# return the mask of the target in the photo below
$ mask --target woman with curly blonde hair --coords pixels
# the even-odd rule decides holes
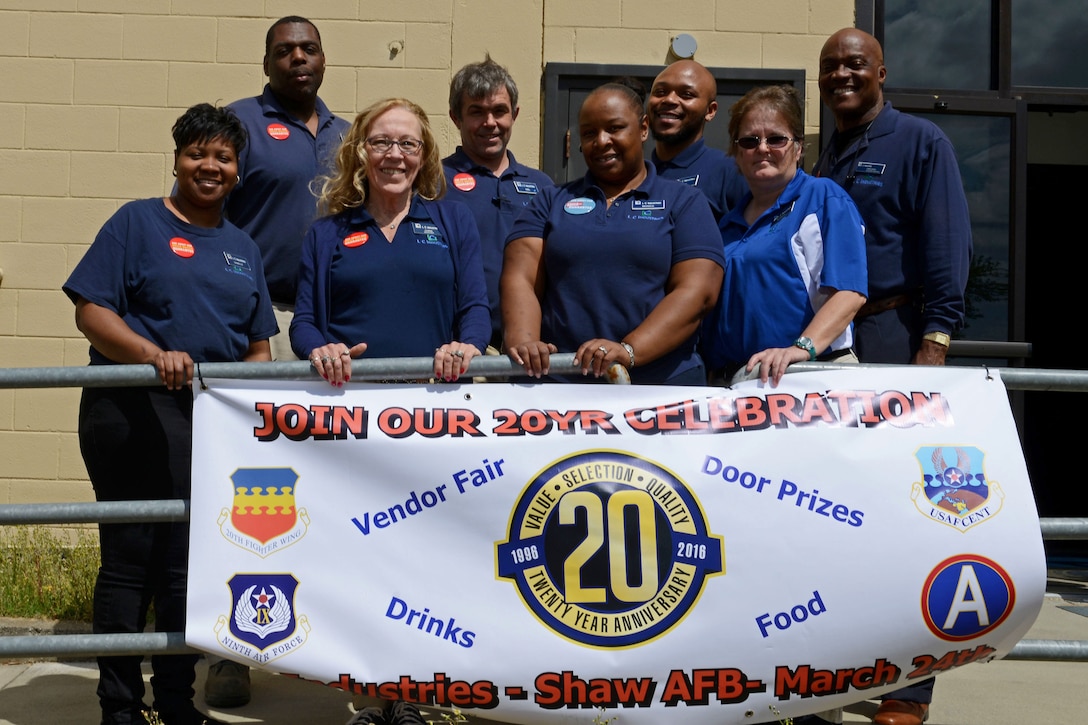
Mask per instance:
[[[478,229],[466,206],[441,199],[446,189],[441,161],[426,113],[416,104],[400,97],[376,102],[357,116],[337,153],[337,170],[323,184],[319,202],[325,215],[312,225],[303,244],[296,309],[290,332],[293,350],[301,358],[306,358],[335,387],[350,379],[351,360],[366,351],[378,357],[434,356],[434,376],[441,380],[456,380],[467,369],[469,361],[485,348],[491,332]]]

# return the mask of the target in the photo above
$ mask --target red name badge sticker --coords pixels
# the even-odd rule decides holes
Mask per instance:
[[[361,246],[367,242],[369,238],[368,232],[356,232],[349,235],[343,239],[343,245],[348,248],[352,248]]]
[[[272,123],[267,126],[266,130],[269,136],[277,140],[286,140],[290,134],[289,128],[282,124],[278,123]]]
[[[471,174],[462,172],[455,175],[452,180],[454,186],[461,191],[466,192],[473,190],[476,186],[476,179]]]
[[[178,256],[184,258],[191,258],[195,253],[195,249],[191,242],[181,237],[175,237],[170,240],[169,245],[172,251]]]

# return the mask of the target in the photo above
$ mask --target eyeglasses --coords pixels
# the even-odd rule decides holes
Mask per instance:
[[[424,144],[421,140],[409,138],[397,140],[382,137],[366,139],[364,143],[371,149],[376,152],[383,155],[389,153],[395,144],[405,155],[412,156],[418,154],[422,149]]]
[[[768,148],[777,150],[784,148],[793,142],[800,141],[800,139],[782,135],[774,135],[766,137],[754,136],[747,136],[736,139],[734,143],[743,149],[748,150],[754,150],[758,148],[761,143],[765,142]]]

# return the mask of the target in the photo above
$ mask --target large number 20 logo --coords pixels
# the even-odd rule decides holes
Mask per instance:
[[[633,647],[657,638],[679,624],[699,597],[706,577],[724,572],[722,539],[708,532],[704,514],[692,493],[674,474],[651,462],[621,452],[592,450],[557,461],[536,475],[523,490],[514,511],[507,540],[496,544],[498,576],[515,581],[523,601],[541,622],[560,635],[583,644],[609,648]]]

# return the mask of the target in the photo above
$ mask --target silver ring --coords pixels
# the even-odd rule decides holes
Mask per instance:
[[[323,356],[322,358],[322,362],[327,363],[331,361],[333,359],[329,356]]]
[[[602,354],[603,355],[607,355],[608,351],[604,346],[599,346],[598,349]]]
[[[464,357],[464,351],[462,350],[458,350],[452,353],[455,357],[462,358]]]
[[[340,353],[341,358],[342,357],[346,357],[351,358],[350,353],[349,353],[345,351],[345,352]]]

